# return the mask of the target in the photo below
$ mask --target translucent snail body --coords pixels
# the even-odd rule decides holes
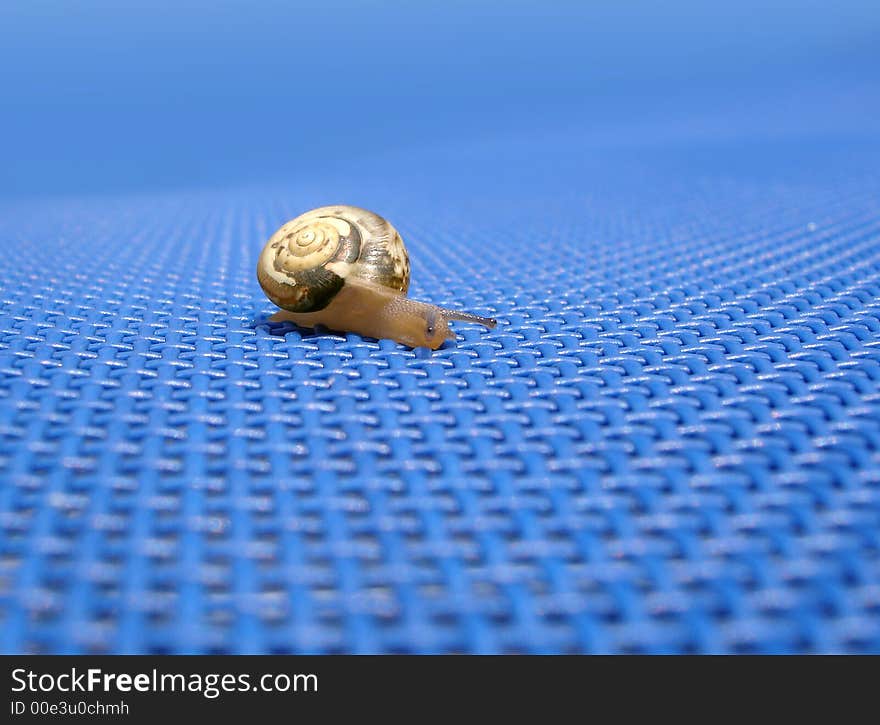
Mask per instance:
[[[447,324],[452,320],[478,323],[490,328],[497,324],[494,319],[458,312],[407,298],[410,270],[409,259],[402,240],[392,225],[376,214],[352,206],[329,206],[310,211],[286,223],[271,237],[261,253],[257,269],[258,281],[269,299],[282,309],[271,320],[288,320],[305,327],[321,325],[333,330],[352,332],[377,339],[388,338],[412,347],[425,346],[436,350],[446,339],[455,339]]]

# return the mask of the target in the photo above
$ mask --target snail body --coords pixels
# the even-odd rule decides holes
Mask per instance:
[[[258,281],[269,299],[281,309],[271,320],[288,320],[306,328],[321,325],[333,330],[351,332],[374,338],[388,338],[412,347],[426,346],[436,350],[445,340],[456,338],[449,328],[450,320],[473,322],[492,328],[496,320],[464,313],[409,299],[410,263],[403,241],[395,228],[382,217],[361,208],[339,205],[318,208],[299,216],[283,225],[268,241],[259,258],[257,269]]]

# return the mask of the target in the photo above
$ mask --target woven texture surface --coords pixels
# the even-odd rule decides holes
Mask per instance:
[[[701,652],[880,651],[880,210],[874,150],[833,148],[808,163],[799,148],[714,151],[706,156],[596,157],[561,140],[527,157],[491,148],[462,174],[438,153],[430,168],[411,169],[403,156],[371,175],[314,177],[304,186],[4,203],[0,223],[0,476],[0,649],[7,652]],[[264,320],[273,310],[255,283],[254,264],[263,242],[281,223],[310,207],[338,201],[366,206],[390,218],[407,241],[413,265],[412,296],[500,318],[494,332],[458,324],[459,340],[434,353],[352,336],[309,334]]]

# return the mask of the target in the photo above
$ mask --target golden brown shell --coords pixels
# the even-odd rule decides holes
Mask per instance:
[[[397,231],[387,220],[369,211],[352,206],[339,205],[318,208],[301,215],[283,225],[268,241],[259,258],[257,272],[259,283],[271,301],[279,307],[294,312],[314,312],[325,308],[344,285],[353,276],[405,295],[409,287],[410,267],[407,252]]]

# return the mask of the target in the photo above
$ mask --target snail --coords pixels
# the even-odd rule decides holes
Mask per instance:
[[[378,339],[388,338],[412,347],[439,348],[445,340],[456,339],[447,324],[453,320],[476,323],[492,328],[497,320],[444,308],[407,298],[410,276],[410,266],[407,252],[398,231],[385,219],[367,210],[350,206],[340,205],[316,208],[286,223],[271,236],[260,255],[257,267],[257,278],[268,299],[282,309],[271,317],[271,321],[288,320],[305,327],[321,325],[333,330],[351,332]]]

